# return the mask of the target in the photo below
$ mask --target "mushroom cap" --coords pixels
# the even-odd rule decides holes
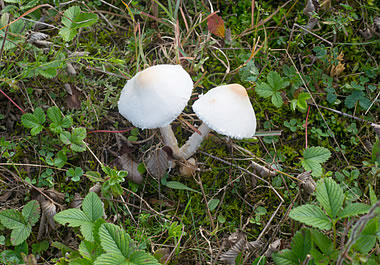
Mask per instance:
[[[191,77],[180,65],[170,65],[164,64],[150,67],[138,73],[127,82],[122,91],[118,104],[119,111],[122,116],[127,119],[135,126],[144,129],[148,128],[150,129],[163,127],[168,125],[180,114],[187,104],[192,92],[193,84]]]
[[[210,90],[205,94],[203,95],[194,103],[192,108],[197,115],[208,127],[221,134],[234,138],[239,139],[252,137],[256,131],[256,119],[254,111],[245,88],[238,84],[231,84],[216,87]]]

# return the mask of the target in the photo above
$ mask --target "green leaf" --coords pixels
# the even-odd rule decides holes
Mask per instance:
[[[67,222],[70,227],[77,227],[92,221],[91,220],[90,217],[85,214],[84,212],[79,209],[68,209],[58,213],[54,216],[55,221],[61,224],[66,224]]]
[[[60,123],[62,121],[62,117],[61,112],[59,108],[55,106],[51,107],[47,110],[47,115],[51,122],[54,123]]]
[[[182,190],[186,190],[198,193],[200,193],[200,192],[189,187],[188,187],[185,185],[179,182],[175,181],[168,181],[166,184],[166,186],[173,189]]]
[[[328,256],[334,252],[334,245],[333,243],[326,235],[319,231],[314,229],[310,229],[312,240],[314,244],[316,244],[323,254],[327,255]]]
[[[104,250],[109,254],[113,254],[116,256],[122,256],[126,258],[130,256],[134,249],[133,243],[129,235],[123,230],[117,226],[113,224],[106,223],[101,225],[99,233],[101,244]]]
[[[59,168],[61,168],[65,165],[67,161],[67,157],[64,151],[62,151],[62,150],[58,152],[54,160],[54,165]]]
[[[280,92],[276,92],[274,93],[273,94],[271,100],[274,106],[278,108],[280,108],[283,104],[283,100]]]
[[[317,183],[316,190],[316,198],[321,205],[324,209],[330,218],[335,219],[337,215],[342,207],[344,198],[343,190],[333,179],[329,178],[320,179]]]
[[[322,174],[322,169],[320,164],[328,160],[331,155],[331,153],[327,148],[321,147],[317,146],[319,147],[311,147],[306,149],[303,154],[303,159],[301,159],[301,163],[302,165],[306,171],[312,171],[312,175],[315,176],[321,176]]]
[[[67,176],[72,178],[70,179],[75,182],[80,180],[80,178],[83,174],[84,173],[82,169],[83,168],[77,167],[74,169],[75,168],[70,168],[66,173]]]
[[[311,98],[310,97],[309,93],[307,93],[303,92],[299,94],[297,100],[297,107],[304,111],[307,109],[307,100]]]
[[[220,201],[219,199],[211,199],[208,203],[209,210],[212,211],[217,207]]]
[[[298,264],[302,264],[306,257],[309,253],[311,249],[311,235],[310,230],[306,229],[302,229],[302,230],[296,232],[291,242],[291,249],[293,253],[294,253],[298,260]]]
[[[95,14],[91,13],[82,13],[78,15],[73,19],[74,25],[73,23],[73,28],[78,29],[76,28],[86,27],[90,26],[97,22],[98,18],[99,17]]]
[[[25,221],[24,218],[20,212],[14,209],[10,209],[6,210],[0,211],[0,221],[6,228],[10,229],[14,229],[22,227],[25,225]]]
[[[378,217],[370,220],[369,221],[364,228],[361,233],[359,237],[353,246],[353,248],[354,248],[364,254],[366,254],[370,251],[372,250],[376,243],[377,234],[379,227],[379,221]]]
[[[32,200],[25,205],[22,211],[22,214],[24,218],[26,224],[33,225],[39,220],[40,214],[40,207],[39,203],[35,200]]]
[[[74,21],[75,17],[79,15],[81,11],[79,7],[77,6],[73,6],[69,8],[64,12],[64,13],[62,17],[62,24],[67,27],[69,28],[73,26],[72,25]]]
[[[86,150],[86,146],[83,140],[86,136],[86,129],[84,128],[74,128],[71,133],[71,135],[69,132],[65,131],[60,134],[60,138],[63,143],[67,145],[70,145],[70,148],[74,151],[78,152],[82,152]]]
[[[364,214],[368,212],[371,206],[361,203],[355,203],[347,205],[339,214],[338,217],[340,219],[344,218],[361,214]]]
[[[21,117],[21,121],[24,127],[31,129],[31,134],[34,136],[38,134],[42,131],[43,127],[43,123],[45,122],[45,115],[42,109],[43,108],[37,107],[34,112],[33,114],[29,113],[25,114]]]
[[[30,234],[32,229],[31,225],[29,225],[25,224],[23,227],[19,227],[15,229],[12,230],[11,237],[11,243],[16,246],[22,243],[28,238]]]
[[[72,40],[77,34],[78,33],[77,30],[69,28],[63,28],[59,30],[59,34],[63,39],[66,42],[68,42]]]
[[[103,205],[100,199],[95,192],[89,192],[83,201],[82,206],[83,211],[90,219],[93,222],[100,218],[104,215]]]
[[[272,70],[269,74],[268,72],[267,81],[271,87],[272,87],[273,91],[277,91],[282,89],[283,88],[287,87],[289,84],[289,82],[284,80],[277,72],[273,71]]]
[[[136,249],[133,242],[128,234],[118,226],[111,224],[107,223],[101,225],[99,233],[100,239],[101,244],[106,253],[97,258],[94,264],[97,265],[114,265],[123,264],[150,265],[159,265],[156,259],[151,255],[142,251],[135,251]]]
[[[273,92],[271,87],[266,83],[261,82],[260,84],[259,82],[255,89],[256,93],[260,96],[266,98],[272,96],[274,92]]]
[[[296,256],[290,249],[286,249],[279,252],[276,252],[272,254],[272,258],[276,265],[295,265],[299,264],[298,258]]]
[[[295,208],[290,211],[289,216],[293,219],[308,225],[321,229],[327,229],[327,230],[331,229],[332,225],[329,219],[322,210],[318,207],[314,205],[307,204]]]
[[[96,243],[85,240],[84,240],[80,243],[79,247],[79,251],[82,256],[92,261],[95,261],[97,257],[101,255],[103,252],[102,248]]]

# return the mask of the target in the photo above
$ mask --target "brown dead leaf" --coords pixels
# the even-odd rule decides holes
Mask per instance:
[[[82,204],[83,199],[80,195],[79,193],[75,193],[74,195],[74,199],[72,201],[69,206],[69,208],[80,208],[80,207]]]
[[[114,160],[112,164],[113,164],[120,170],[124,170],[128,172],[128,174],[125,178],[139,184],[143,181],[143,178],[141,174],[138,170],[138,163],[137,163],[131,159],[128,155],[128,153],[126,153],[116,158],[118,159]]]
[[[278,239],[276,240],[270,244],[268,248],[264,254],[264,256],[269,257],[271,257],[272,253],[278,251],[281,245],[281,239]]]
[[[303,195],[308,196],[309,196],[314,192],[316,188],[316,184],[314,180],[311,176],[311,171],[308,171],[298,175],[297,177],[300,181],[298,184]]]
[[[222,18],[216,14],[214,14],[207,18],[208,29],[211,33],[219,37],[224,38],[225,34],[225,31],[224,22]]]
[[[163,177],[169,167],[169,163],[168,154],[162,149],[158,149],[151,152],[151,153],[147,160],[145,161],[146,167],[149,173],[156,178],[159,179]]]
[[[0,196],[0,202],[3,202],[7,201],[9,197],[13,194],[13,191],[6,191],[5,193]]]
[[[79,97],[80,97],[80,91],[78,91],[75,87],[71,87],[71,91],[72,93],[71,95],[67,95],[66,101],[66,105],[68,109],[76,109],[80,108],[81,104]]]

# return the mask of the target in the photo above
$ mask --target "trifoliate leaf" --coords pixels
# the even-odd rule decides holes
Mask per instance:
[[[44,111],[39,107],[37,107],[34,112],[33,114],[29,113],[25,114],[21,117],[21,121],[24,126],[25,127],[31,129],[31,134],[34,136],[38,134],[42,131],[43,127],[43,124],[45,121],[46,120]]]
[[[310,147],[305,150],[303,154],[303,159],[301,159],[301,163],[302,165],[306,171],[312,171],[312,175],[315,176],[321,176],[322,174],[322,168],[320,164],[328,160],[331,155],[331,153],[327,148],[321,147]]]
[[[293,219],[308,225],[321,229],[327,229],[327,230],[331,229],[331,223],[329,219],[321,209],[314,205],[307,204],[300,206],[293,209],[291,211],[288,216]]]

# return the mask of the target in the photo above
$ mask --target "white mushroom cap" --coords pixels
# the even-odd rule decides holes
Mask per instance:
[[[169,125],[182,111],[185,107],[191,95],[193,87],[193,83],[189,74],[179,65],[167,65],[163,64],[150,67],[138,73],[128,81],[122,91],[118,104],[120,114],[131,122],[135,126],[144,129],[148,128],[150,129],[163,127]]]
[[[239,139],[252,137],[256,131],[256,119],[254,111],[245,88],[238,84],[232,84],[215,87],[199,98],[193,105],[193,110],[197,115],[208,127],[221,134],[234,138]]]

